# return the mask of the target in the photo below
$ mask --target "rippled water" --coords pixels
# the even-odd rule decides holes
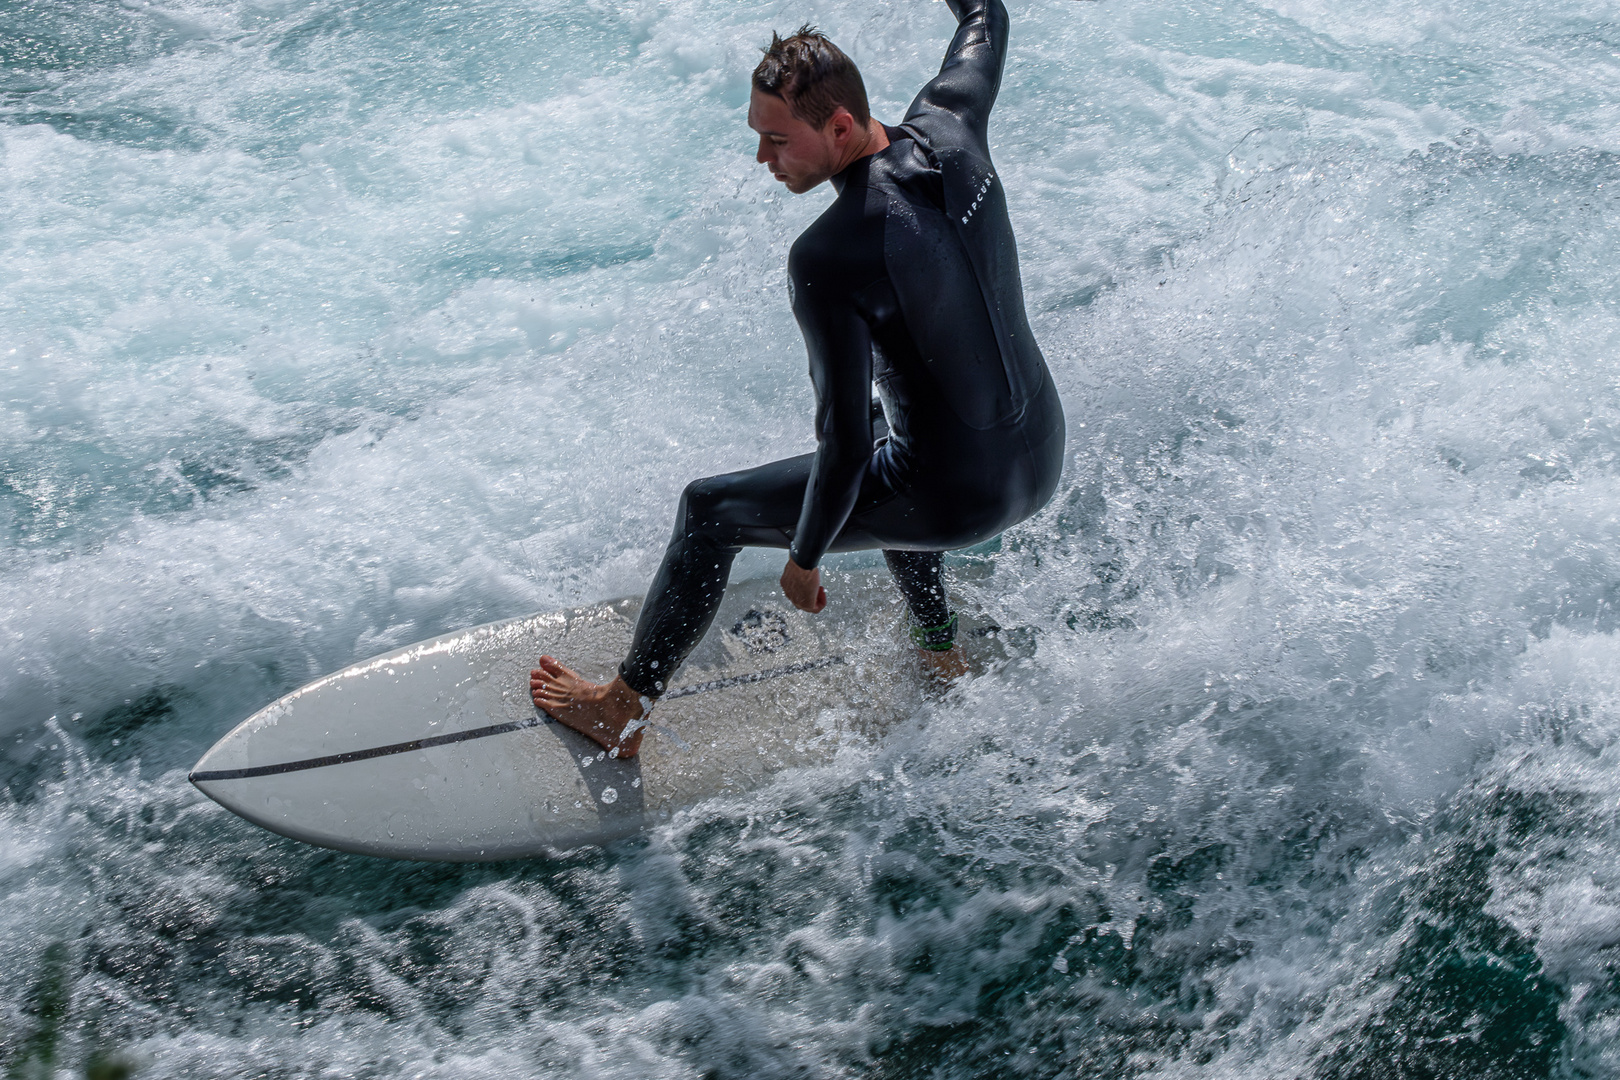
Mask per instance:
[[[1069,410],[1070,464],[1053,505],[1004,537],[991,576],[959,587],[1006,624],[1033,627],[1035,654],[928,705],[885,740],[738,800],[708,803],[633,842],[550,861],[468,867],[398,864],[320,851],[263,834],[198,796],[182,770],[239,717],[305,680],[385,648],[479,621],[642,590],[685,479],[806,449],[810,393],[783,285],[786,246],[828,196],[786,197],[755,164],[743,117],[753,52],[770,31],[815,19],[862,63],[879,116],[893,120],[936,63],[951,26],[943,4],[632,2],[329,0],[12,0],[0,7],[0,726],[6,796],[0,805],[0,1058],[11,1076],[1100,1077],[1599,1077],[1620,1071],[1620,264],[1620,6],[1606,2],[1014,3],[1014,49],[992,135],[1020,238],[1031,312]],[[773,574],[776,555],[741,559],[740,576]]]

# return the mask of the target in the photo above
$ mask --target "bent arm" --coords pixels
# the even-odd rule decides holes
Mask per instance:
[[[794,310],[807,346],[810,375],[816,396],[815,424],[817,448],[800,515],[789,553],[794,563],[807,570],[815,568],[844,525],[855,504],[863,476],[873,451],[871,408],[872,350],[870,331],[850,297],[835,285],[841,274],[802,275],[791,267],[795,282]]]
[[[987,133],[989,116],[999,89],[1005,61],[1009,19],[1002,0],[946,0],[959,24],[938,75],[916,96],[902,124],[920,131],[929,145],[937,147],[969,141],[973,147],[988,157]]]

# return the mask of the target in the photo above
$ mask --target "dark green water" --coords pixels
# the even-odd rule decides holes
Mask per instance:
[[[1313,1080],[1596,1078],[1620,1071],[1620,860],[1616,598],[1620,593],[1620,212],[1620,11],[1603,2],[1502,5],[1021,3],[992,145],[1011,197],[1032,316],[1066,401],[1071,457],[1059,495],[956,590],[1022,636],[1027,655],[928,703],[890,736],[602,851],[471,868],[393,863],[320,851],[264,834],[198,796],[183,770],[239,718],[311,678],[396,645],[506,615],[635,593],[646,585],[686,480],[806,449],[811,398],[782,275],[787,243],[825,206],[825,193],[786,199],[751,160],[746,75],[768,31],[813,18],[853,52],[889,120],[932,70],[951,28],[943,5],[823,2],[771,12],[691,0],[617,4],[27,1],[0,5],[0,777],[0,1068],[9,1077],[1309,1078]],[[772,558],[744,556],[738,574],[775,577]]]

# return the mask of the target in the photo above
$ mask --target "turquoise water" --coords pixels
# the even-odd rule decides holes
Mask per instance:
[[[742,798],[705,804],[633,842],[555,860],[473,867],[394,865],[272,838],[196,795],[182,770],[242,715],[309,678],[386,648],[472,623],[644,589],[686,479],[805,450],[811,437],[802,348],[785,303],[785,248],[828,198],[786,196],[756,164],[743,116],[753,52],[769,33],[813,18],[863,64],[879,116],[893,120],[936,63],[951,26],[943,4],[822,1],[767,9],[701,0],[626,3],[12,0],[0,7],[0,770],[0,1066],[13,1076],[468,1077],[1600,1077],[1620,1072],[1620,176],[1620,6],[1595,0],[1219,3],[1020,1],[993,143],[1020,237],[1031,314],[1067,403],[1071,461],[1051,507],[1004,537],[990,577],[959,589],[1006,624],[1033,628],[1035,654],[928,705],[886,740]],[[740,560],[739,576],[775,574],[764,555]]]

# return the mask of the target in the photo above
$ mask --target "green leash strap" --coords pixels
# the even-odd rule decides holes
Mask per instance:
[[[958,623],[957,616],[954,612],[945,623],[931,627],[914,626],[909,630],[913,644],[920,649],[930,651],[946,651],[953,647]]]

